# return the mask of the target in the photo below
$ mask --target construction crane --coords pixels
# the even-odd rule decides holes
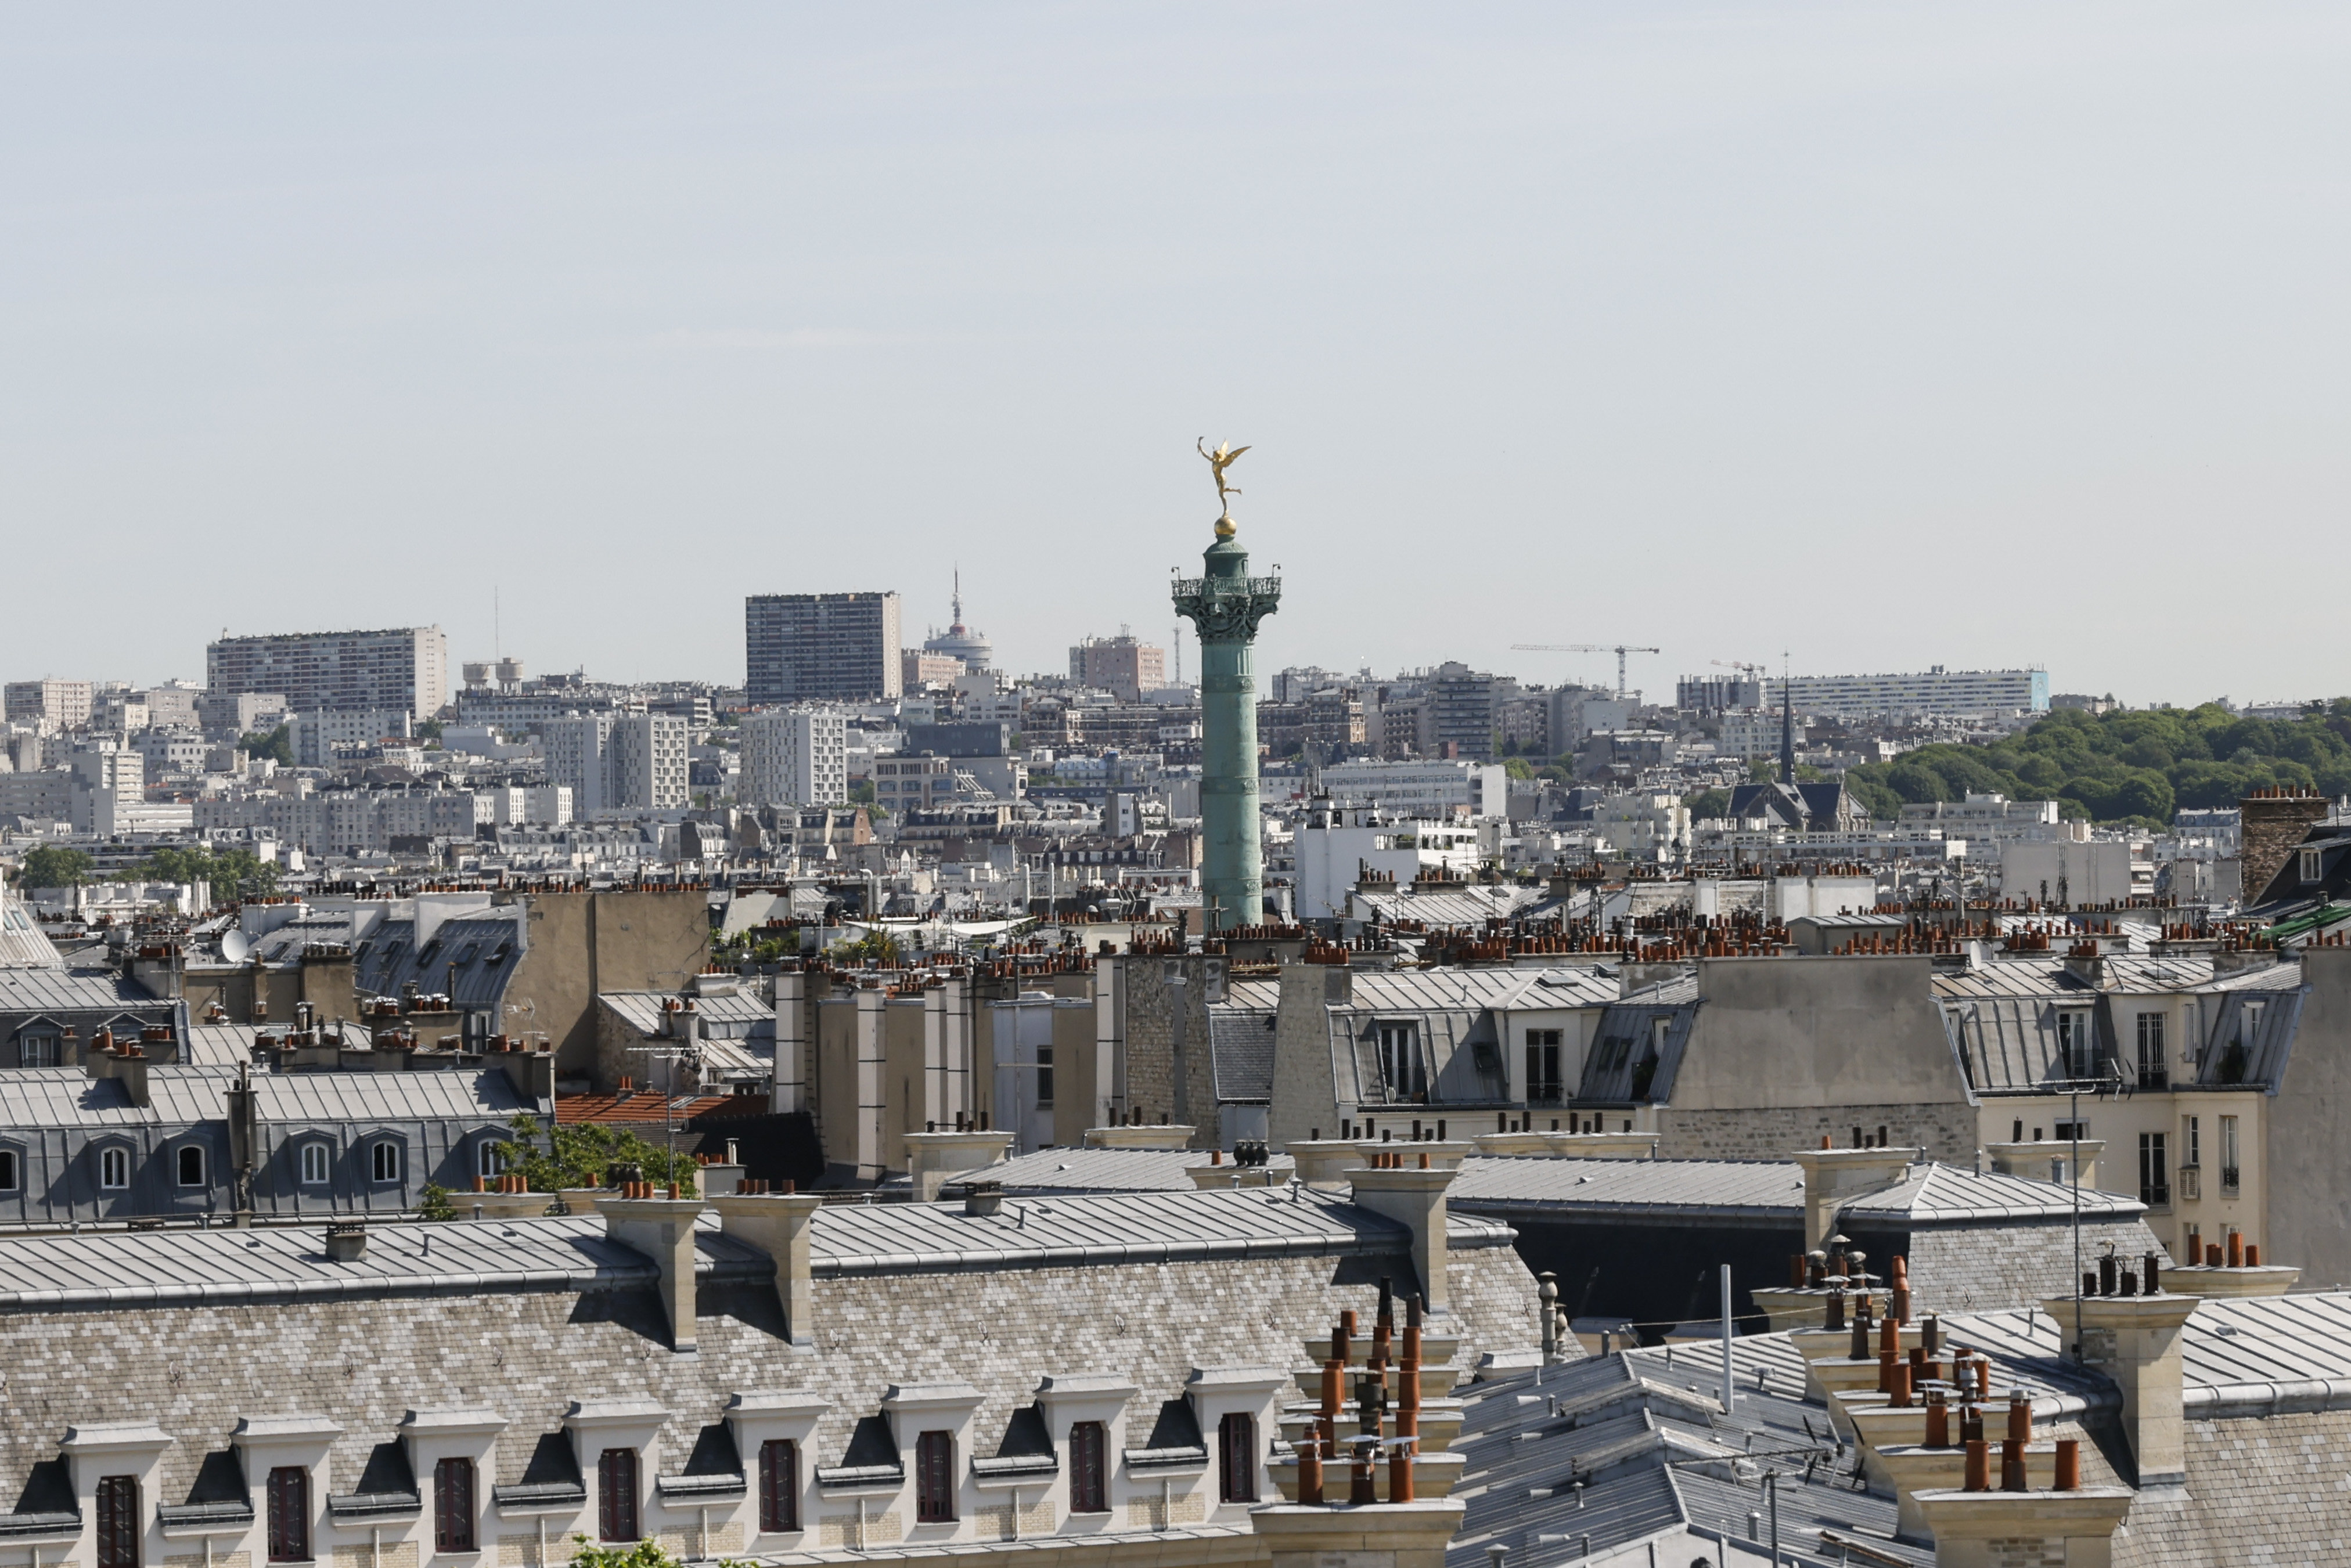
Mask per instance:
[[[1569,652],[1584,653],[1613,653],[1617,656],[1618,678],[1614,695],[1618,701],[1626,700],[1628,694],[1626,669],[1626,655],[1631,653],[1656,653],[1663,652],[1659,648],[1620,645],[1570,644],[1566,645],[1534,644],[1513,644],[1512,651]]]

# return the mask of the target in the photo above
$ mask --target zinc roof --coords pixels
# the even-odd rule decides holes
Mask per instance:
[[[1793,1162],[1719,1160],[1570,1159],[1539,1156],[1475,1156],[1463,1160],[1460,1174],[1447,1190],[1448,1207],[1501,1215],[1571,1206],[1579,1211],[1662,1218],[1698,1211],[1709,1216],[1782,1219],[1802,1214],[1803,1173]]]
[[[1187,1170],[1210,1163],[1207,1151],[1079,1148],[1050,1148],[1015,1157],[973,1172],[958,1180],[999,1182],[1008,1194],[1154,1192],[1188,1192],[1196,1189]],[[1275,1155],[1269,1164],[1277,1186],[1285,1185],[1295,1162],[1284,1155]],[[1244,1169],[1227,1161],[1224,1169],[1238,1173]]]
[[[652,1260],[605,1237],[601,1217],[509,1221],[370,1225],[365,1255],[349,1263],[327,1260],[320,1228],[111,1231],[0,1239],[0,1313],[88,1306],[237,1304],[274,1301],[549,1290],[589,1291],[630,1288],[652,1282],[658,1275]],[[714,1218],[697,1236],[697,1275],[771,1280],[772,1260],[716,1229]]]
[[[299,1124],[455,1120],[477,1121],[489,1116],[506,1117],[531,1108],[517,1092],[504,1070],[470,1071],[450,1070],[392,1072],[360,1071],[298,1071],[253,1075],[256,1113],[261,1121]]]
[[[189,1065],[225,1067],[251,1061],[255,1030],[251,1025],[188,1024],[183,1030]]]
[[[151,1105],[137,1107],[120,1081],[91,1078],[83,1068],[30,1068],[0,1072],[0,1126],[17,1129],[51,1128],[78,1125],[188,1124],[225,1115],[225,1092],[235,1082],[235,1070],[157,1064],[147,1070]]]
[[[1546,889],[1509,883],[1496,884],[1474,883],[1458,886],[1446,884],[1441,891],[1383,891],[1357,890],[1350,895],[1357,911],[1377,910],[1381,921],[1415,920],[1434,926],[1482,926],[1488,920],[1507,917],[1545,899]]]
[[[2203,1300],[2180,1333],[2185,1406],[2190,1418],[2260,1415],[2284,1411],[2351,1408],[2351,1292],[2334,1291],[2262,1298]],[[2002,1380],[2049,1381],[2054,1373],[2067,1372],[2063,1342],[2070,1336],[2070,1323],[2053,1321],[2043,1311],[2026,1309],[1946,1319],[1946,1336],[1980,1348],[2003,1364]],[[2192,1294],[2192,1276],[2171,1275],[2164,1280],[2166,1289]]]
[[[998,1216],[968,1216],[962,1204],[828,1205],[817,1217],[811,1230],[812,1263],[819,1277],[1287,1256],[1392,1254],[1408,1245],[1405,1228],[1367,1210],[1313,1193],[1243,1189],[1007,1200]],[[1507,1226],[1456,1216],[1447,1228],[1450,1247],[1507,1246],[1515,1234]]]
[[[1463,1390],[1463,1426],[1453,1448],[1468,1461],[1452,1494],[1468,1503],[1463,1523],[1447,1550],[1448,1568],[1487,1568],[1487,1548],[1499,1543],[1540,1563],[1604,1561],[1647,1541],[1690,1532],[1746,1541],[1750,1513],[1767,1510],[1761,1477],[1766,1469],[1779,1470],[1778,1511],[1783,1545],[1802,1550],[1807,1562],[1837,1560],[1818,1538],[1821,1529],[1848,1532],[1857,1524],[1896,1562],[1931,1564],[1933,1549],[1894,1545],[1895,1500],[1855,1491],[1836,1456],[1824,1410],[1803,1401],[1804,1365],[1782,1336],[1735,1340],[1731,1358],[1739,1399],[1728,1414],[1719,1404],[1721,1354],[1713,1345],[1627,1352],[1482,1381]]]
[[[0,886],[0,969],[49,969],[61,967],[64,961],[50,940],[11,890]]]
[[[694,1018],[698,1024],[697,1036],[713,1039],[738,1039],[748,1035],[752,1025],[768,1024],[771,1036],[775,1012],[773,1005],[760,1000],[757,995],[740,992],[695,998]],[[662,1002],[677,999],[677,993],[652,991],[599,992],[598,1000],[645,1037],[660,1036],[664,1032]]]
[[[156,998],[134,981],[110,968],[0,967],[0,1010],[8,1013],[111,1013],[136,1009],[160,1020],[172,1004]]]
[[[1917,1225],[2016,1218],[2044,1218],[2057,1213],[2072,1214],[2074,1189],[2056,1183],[1992,1172],[1979,1172],[1936,1162],[1914,1166],[1907,1180],[1841,1207],[1840,1216]],[[2083,1214],[2104,1220],[2126,1218],[2146,1212],[2146,1205],[2124,1195],[2084,1186],[2078,1197]]]
[[[1789,1219],[1801,1215],[1803,1198],[1802,1168],[1793,1161],[1608,1160],[1519,1156],[1475,1156],[1463,1161],[1460,1175],[1447,1191],[1448,1205],[1481,1213],[1531,1214],[1556,1207],[1619,1217]],[[1903,1182],[1840,1205],[1841,1217],[1906,1227],[1994,1219],[2050,1219],[2073,1214],[2074,1191],[2060,1184],[1920,1161]],[[2080,1195],[2082,1212],[2105,1220],[2143,1214],[2146,1206],[2126,1196],[2085,1187]]]

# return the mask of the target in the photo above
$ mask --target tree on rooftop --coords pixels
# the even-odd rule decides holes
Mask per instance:
[[[270,732],[247,734],[241,738],[239,745],[254,758],[274,758],[281,767],[292,767],[294,762],[288,725],[281,724]]]
[[[633,1165],[643,1172],[642,1179],[664,1185],[676,1180],[684,1196],[695,1196],[696,1166],[690,1152],[681,1148],[674,1160],[665,1144],[654,1144],[625,1127],[593,1123],[556,1125],[551,1131],[529,1113],[517,1113],[508,1124],[513,1138],[496,1145],[506,1173],[522,1176],[529,1191],[555,1193],[565,1189],[605,1186],[607,1175],[615,1166]]]

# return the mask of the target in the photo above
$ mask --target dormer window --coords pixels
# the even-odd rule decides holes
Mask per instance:
[[[601,1451],[598,1468],[599,1506],[599,1539],[608,1542],[633,1542],[641,1538],[638,1521],[638,1455],[633,1448],[608,1448]]]
[[[1428,1090],[1417,1022],[1413,1020],[1380,1021],[1374,1028],[1380,1072],[1392,1100],[1406,1101],[1425,1098]]]
[[[2321,881],[2323,873],[2322,867],[2323,856],[2321,850],[2315,847],[2306,847],[2299,850],[2299,881],[2304,884],[2314,883]]]
[[[101,1149],[99,1162],[99,1186],[106,1190],[126,1190],[130,1184],[130,1158],[128,1150],[118,1145]]]
[[[303,1186],[325,1186],[329,1180],[329,1148],[324,1142],[303,1143],[299,1150],[300,1180]]]
[[[138,1481],[135,1476],[119,1475],[100,1478],[96,1490],[97,1539],[97,1568],[140,1568],[141,1527]]]

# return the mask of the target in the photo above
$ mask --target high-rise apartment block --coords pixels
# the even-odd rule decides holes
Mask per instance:
[[[1075,683],[1111,691],[1127,703],[1140,702],[1142,693],[1166,685],[1165,652],[1158,646],[1140,643],[1131,635],[1122,634],[1112,639],[1088,638],[1069,650],[1069,674]]]
[[[759,706],[812,702],[855,702],[896,698],[903,693],[900,598],[895,592],[851,592],[847,593],[756,595],[746,600],[747,700]]]
[[[279,634],[222,639],[208,645],[206,687],[212,694],[280,693],[292,711],[358,711],[399,709],[424,718],[435,714],[446,701],[448,664],[445,635],[437,626],[391,630]]]
[[[1797,677],[1764,682],[1764,706],[1778,707],[1783,685],[1791,689],[1795,710],[1836,718],[1865,719],[1888,715],[1918,714],[1956,718],[2045,712],[2051,705],[2048,674],[2043,669],[1948,672],[1939,664],[1922,674],[1876,675]]]
[[[847,718],[839,711],[811,706],[755,712],[741,719],[741,765],[737,789],[739,805],[829,805],[847,799]]]
[[[543,721],[539,727],[549,783],[569,788],[576,815],[585,818],[610,811],[675,810],[688,804],[688,723],[675,716],[598,714]]]
[[[93,684],[87,681],[45,679],[7,683],[0,701],[7,722],[33,725],[49,732],[87,727],[90,723],[94,696]]]

